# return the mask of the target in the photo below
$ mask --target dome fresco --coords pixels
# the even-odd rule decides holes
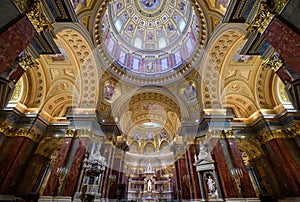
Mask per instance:
[[[188,58],[192,55],[197,46],[199,39],[198,33],[200,27],[199,20],[193,9],[193,5],[188,0],[119,0],[109,4],[106,12],[102,19],[102,37],[106,51],[110,56],[115,64],[128,72],[144,77],[150,77],[163,75],[170,72],[186,63]]]

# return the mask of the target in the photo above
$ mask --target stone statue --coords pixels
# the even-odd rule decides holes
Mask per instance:
[[[207,180],[208,191],[209,191],[208,195],[211,196],[215,194],[216,188],[216,184],[214,180],[211,176],[210,174]]]
[[[209,162],[213,161],[211,154],[208,152],[206,147],[204,143],[202,142],[201,141],[199,145],[200,145],[198,157],[199,158],[195,157],[195,163],[200,163],[204,161]]]
[[[152,190],[152,182],[150,178],[147,183],[147,188],[148,192],[151,192]]]

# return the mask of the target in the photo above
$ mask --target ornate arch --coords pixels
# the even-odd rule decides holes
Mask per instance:
[[[211,38],[210,42],[207,47],[207,50],[204,56],[205,59],[199,67],[198,71],[199,71],[203,78],[202,83],[202,90],[201,88],[202,96],[202,100],[204,107],[208,109],[211,108],[220,108],[220,86],[222,86],[222,81],[220,76],[221,68],[223,67],[223,63],[226,58],[231,47],[238,40],[242,37],[246,30],[246,25],[241,24],[237,25],[226,24],[219,27],[214,33]]]
[[[54,31],[63,38],[63,39],[67,41],[70,47],[73,51],[80,69],[80,72],[76,79],[76,83],[80,83],[79,96],[79,107],[84,108],[96,108],[99,88],[98,84],[101,77],[101,69],[97,60],[98,56],[94,46],[87,31],[83,26],[79,24],[69,23],[57,23],[54,27]]]

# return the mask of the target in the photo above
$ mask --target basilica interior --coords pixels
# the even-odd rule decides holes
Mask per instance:
[[[272,202],[300,202],[300,59],[300,1],[296,0],[44,0],[2,0],[0,11],[0,201],[31,201],[52,202],[69,201],[174,202],[187,201]]]

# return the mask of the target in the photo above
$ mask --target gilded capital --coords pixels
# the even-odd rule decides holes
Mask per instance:
[[[28,128],[20,128],[16,130],[12,133],[11,134],[12,137],[25,137],[30,139],[35,142],[39,142],[41,139],[41,135],[32,130]]]
[[[211,130],[213,131],[209,130],[206,134],[206,138],[210,139],[215,138],[224,138],[223,133],[223,131]]]
[[[20,12],[20,13],[24,14],[29,10],[32,3],[32,0],[15,0],[13,1],[16,6]]]
[[[23,53],[25,54],[20,55],[17,59],[18,64],[26,71],[28,68],[32,68],[38,66],[39,64],[29,53],[27,50],[26,52]]]
[[[219,130],[220,131],[208,131],[206,134],[206,138],[210,139],[215,138],[222,139],[235,138],[234,133],[234,131],[232,130],[227,130],[223,131]]]
[[[66,129],[65,132],[65,137],[74,138],[75,138],[76,134],[76,131],[72,129]]]
[[[0,126],[0,133],[2,133],[6,136],[7,136],[11,133],[12,129],[13,128],[5,123],[2,123]]]
[[[261,135],[261,138],[262,144],[265,144],[270,141],[274,139],[278,139],[280,138],[282,139],[287,138],[285,139],[290,138],[295,138],[296,136],[296,134],[290,133],[288,131],[284,130],[273,130],[275,131],[271,131],[265,132],[265,133]]]
[[[253,21],[250,24],[248,28],[248,31],[254,32],[258,32],[262,34],[266,30],[268,26],[271,22],[275,15],[271,10],[269,6],[264,2],[261,2],[260,6]]]
[[[283,66],[283,61],[277,54],[273,54],[262,63],[262,67],[267,68],[273,69],[275,72],[280,68]]]
[[[43,31],[52,31],[53,29],[52,25],[51,24],[46,17],[41,6],[41,3],[38,1],[31,6],[30,11],[26,14],[28,18],[31,22],[34,27],[38,33],[42,32]]]

